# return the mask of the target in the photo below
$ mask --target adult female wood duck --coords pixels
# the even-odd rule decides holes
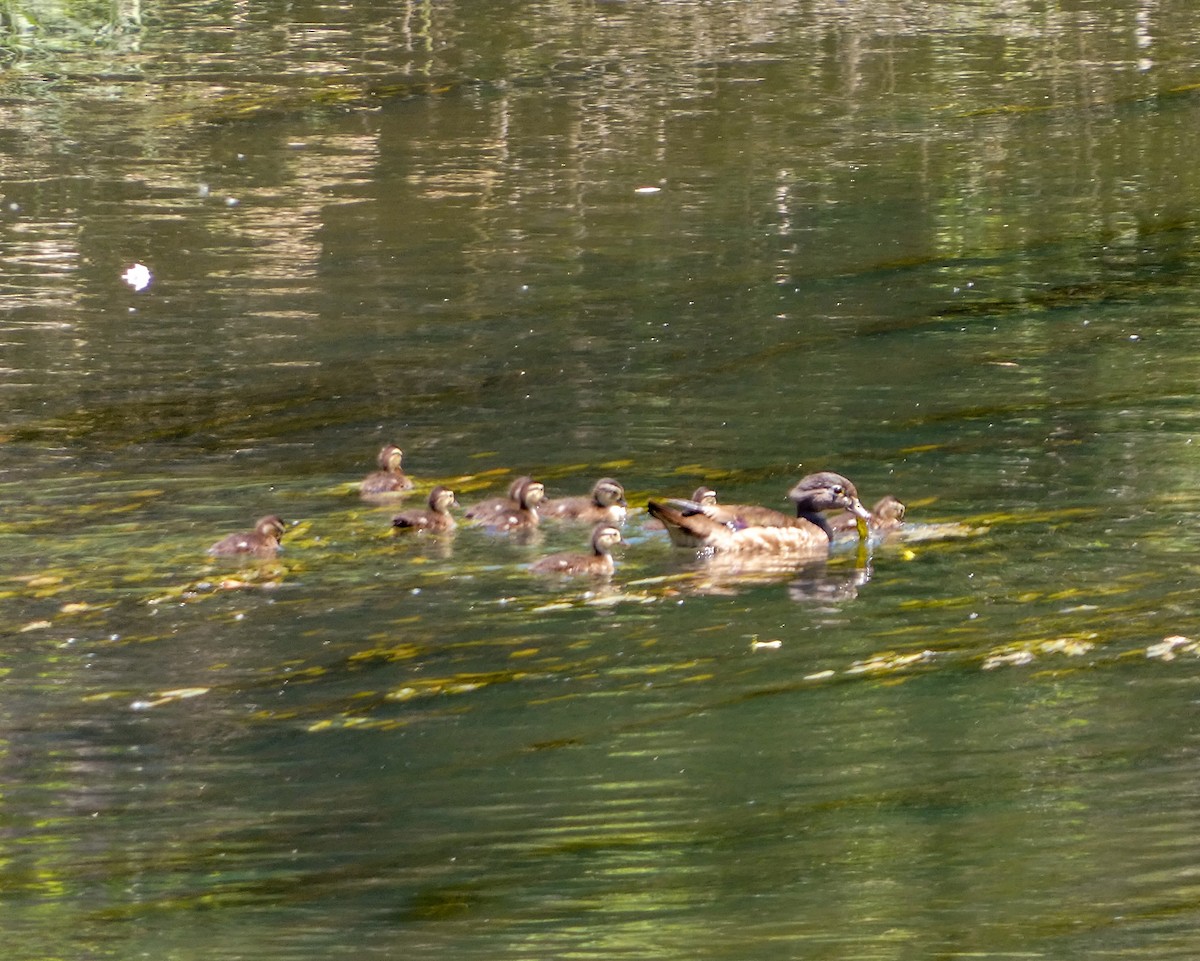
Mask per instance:
[[[454,490],[439,485],[432,490],[428,498],[428,508],[424,509],[416,508],[400,512],[393,517],[392,526],[398,529],[426,530],[436,532],[444,532],[454,530],[457,524],[449,508],[459,506]]]
[[[603,521],[594,527],[590,537],[591,553],[563,552],[547,556],[531,565],[530,569],[532,573],[565,576],[588,576],[604,577],[611,576],[616,567],[611,552],[614,546],[623,542],[619,528]]]
[[[904,503],[892,495],[886,495],[874,504],[870,511],[870,517],[867,522],[870,530],[875,533],[886,533],[894,530],[902,525],[906,511]],[[851,512],[844,512],[830,518],[829,525],[836,535],[855,529],[858,520]]]
[[[545,500],[538,507],[539,516],[543,519],[575,520],[596,523],[620,524],[624,521],[627,513],[624,488],[617,480],[605,477],[595,482],[590,495],[586,496],[574,496]]]
[[[663,522],[673,542],[680,546],[697,547],[716,553],[804,556],[825,553],[833,534],[822,512],[833,510],[848,510],[865,521],[870,515],[860,502],[854,485],[847,478],[833,472],[821,472],[804,477],[787,494],[796,506],[797,518],[784,516],[788,525],[756,526],[747,522],[742,514],[726,522],[709,515],[716,508],[692,502],[648,502],[649,513]]]
[[[485,526],[502,530],[535,528],[538,524],[538,506],[544,498],[544,485],[528,476],[515,479],[509,489],[510,497],[487,499],[475,505],[465,513],[466,517]]]
[[[404,451],[392,444],[387,444],[381,448],[377,460],[380,470],[368,474],[360,484],[360,493],[364,496],[378,496],[404,493],[414,486],[412,479],[405,474],[401,468]]]
[[[226,536],[208,548],[208,553],[215,556],[249,555],[264,557],[274,556],[281,548],[280,540],[286,526],[285,522],[277,515],[269,515],[258,520],[252,531],[234,533]]]

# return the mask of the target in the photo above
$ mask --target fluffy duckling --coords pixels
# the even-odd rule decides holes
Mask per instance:
[[[615,545],[622,543],[621,531],[611,524],[602,522],[595,526],[590,537],[591,553],[563,552],[547,556],[529,566],[532,573],[565,576],[581,576],[610,577],[616,568],[611,551]]]
[[[377,460],[380,470],[368,474],[360,484],[360,493],[364,496],[375,496],[404,493],[414,486],[412,479],[405,474],[401,468],[404,451],[392,444],[387,444],[381,448]]]
[[[269,515],[258,520],[252,531],[234,533],[226,536],[208,548],[208,553],[215,556],[251,555],[262,557],[274,556],[281,548],[280,540],[286,527],[285,521],[275,515]]]
[[[737,528],[760,526],[761,527],[803,527],[805,522],[803,518],[785,513],[772,508],[758,505],[730,504],[718,504],[716,490],[702,486],[694,492],[692,500],[707,508],[704,513],[713,519]]]
[[[468,508],[464,515],[467,519],[479,522],[484,522],[495,515],[514,510],[519,507],[519,494],[523,485],[532,482],[533,478],[527,475],[522,475],[512,481],[505,496],[487,498]]]
[[[455,518],[450,514],[450,508],[459,506],[454,490],[439,485],[432,490],[428,498],[428,509],[413,509],[400,512],[393,517],[392,524],[394,528],[401,529],[426,530],[436,532],[445,532],[453,530],[456,526]]]
[[[616,480],[608,477],[597,480],[589,496],[575,496],[545,500],[538,507],[539,516],[544,519],[574,520],[595,523],[621,524],[625,519],[627,511],[624,487]]]
[[[465,512],[466,517],[485,526],[501,530],[534,528],[539,524],[538,507],[544,498],[544,485],[528,476],[515,479],[509,489],[511,497],[486,499]]]
[[[885,533],[893,531],[902,525],[906,512],[906,505],[893,495],[886,495],[874,504],[870,511],[870,517],[867,522],[870,530],[876,533]],[[828,523],[836,535],[855,529],[858,520],[851,512],[844,512],[832,517]]]
[[[802,478],[787,495],[796,504],[797,518],[787,518],[788,526],[756,526],[735,520],[726,522],[710,516],[713,507],[687,501],[661,502],[649,501],[649,514],[663,522],[673,542],[681,546],[698,547],[714,553],[768,554],[798,556],[820,554],[826,552],[833,533],[821,512],[833,510],[848,510],[865,521],[870,515],[860,502],[854,485],[843,476],[832,472],[821,472]]]

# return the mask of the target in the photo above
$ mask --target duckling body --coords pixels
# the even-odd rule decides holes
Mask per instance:
[[[528,529],[537,527],[539,522],[538,507],[544,498],[544,485],[526,475],[515,480],[509,489],[510,497],[487,499],[474,506],[466,512],[465,517],[483,525],[497,530]]]
[[[405,474],[401,468],[403,451],[391,443],[381,448],[377,460],[380,470],[368,474],[360,484],[360,494],[367,497],[394,494],[399,494],[409,491],[414,485],[412,479]]]
[[[424,530],[435,532],[447,532],[455,529],[456,522],[449,508],[459,506],[454,491],[442,486],[437,486],[430,492],[427,509],[413,509],[400,512],[393,517],[392,526],[397,529]]]
[[[895,530],[903,524],[906,511],[904,503],[892,495],[886,495],[874,504],[870,511],[870,516],[867,522],[870,531],[877,533],[887,533]],[[856,517],[851,512],[844,512],[832,517],[829,522],[834,534],[841,534],[854,529],[857,523]]]
[[[547,556],[529,566],[532,573],[543,575],[609,577],[615,571],[615,565],[611,551],[614,546],[622,542],[622,536],[618,528],[607,522],[601,522],[594,527],[590,539],[591,553],[563,552]]]
[[[269,515],[258,520],[252,531],[234,533],[226,536],[208,548],[208,553],[215,556],[226,556],[247,555],[265,557],[274,556],[281,548],[280,540],[287,524],[277,515]]]
[[[613,478],[602,478],[594,484],[590,496],[574,496],[545,500],[537,507],[540,518],[596,523],[621,524],[625,519],[627,510],[624,487]]]
[[[511,511],[519,508],[519,496],[522,486],[527,483],[532,482],[533,478],[527,475],[516,477],[510,484],[506,496],[486,498],[467,509],[464,515],[467,519],[482,523],[496,515]]]
[[[803,527],[803,519],[765,506],[718,503],[716,491],[706,487],[701,487],[694,492],[692,500],[707,508],[704,513],[713,519],[738,528],[759,526],[764,527]]]
[[[710,515],[717,512],[714,507],[687,501],[661,502],[649,501],[649,513],[663,522],[674,544],[701,548],[712,553],[803,556],[824,553],[828,548],[832,533],[821,512],[832,510],[847,510],[864,519],[870,516],[859,500],[853,484],[843,476],[832,472],[822,472],[805,477],[793,487],[788,496],[796,505],[797,517],[780,516],[788,523],[767,526],[748,524],[745,516],[759,513],[743,511],[727,522]]]

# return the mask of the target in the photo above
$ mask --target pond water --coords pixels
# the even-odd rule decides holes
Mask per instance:
[[[202,959],[662,959],[1195,958],[1200,772],[1196,371],[1200,356],[1199,25],[1189,3],[534,2],[116,5],[90,8],[13,0],[0,5],[0,631],[0,909],[13,958]],[[646,499],[712,484],[726,501],[778,506],[800,475],[830,468],[851,476],[868,504],[890,492],[909,504],[905,531],[862,550],[842,539],[827,562],[757,578],[712,570],[647,522]],[[584,546],[586,528],[549,524],[528,541],[461,527],[452,538],[392,536],[393,505],[362,501],[356,488],[385,442],[403,446],[417,506],[434,483],[451,484],[466,506],[531,473],[555,496],[585,492],[603,474],[623,481],[632,507],[610,585],[535,579],[526,568],[545,553]],[[214,564],[206,547],[269,512],[289,522],[277,561]],[[121,277],[140,262],[151,280],[139,291]]]

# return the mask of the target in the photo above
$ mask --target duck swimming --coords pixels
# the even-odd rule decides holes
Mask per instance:
[[[401,468],[404,451],[392,444],[387,444],[381,448],[377,460],[380,470],[368,474],[360,484],[360,494],[364,496],[375,496],[404,493],[414,486],[412,479],[405,474]]]
[[[616,479],[605,477],[596,481],[590,495],[558,498],[543,501],[538,508],[539,516],[544,519],[574,520],[597,523],[621,524],[625,519],[627,510],[624,488]]]
[[[721,512],[716,507],[688,501],[648,502],[648,513],[663,522],[673,543],[680,546],[697,547],[715,554],[729,554],[811,556],[826,552],[832,537],[832,530],[823,515],[824,511],[847,510],[865,522],[870,515],[859,499],[855,487],[846,477],[833,472],[819,472],[802,478],[789,492],[788,496],[796,505],[796,518],[763,508],[764,514],[743,509],[725,521],[710,515]],[[773,520],[783,519],[787,524],[755,525],[750,519],[758,516]]]
[[[485,526],[501,530],[536,528],[539,522],[538,507],[544,498],[544,485],[528,476],[516,478],[509,489],[510,497],[487,499],[475,505],[466,512],[465,517]]]
[[[258,520],[252,531],[234,533],[226,536],[211,546],[208,550],[209,555],[220,556],[250,555],[264,557],[274,556],[281,548],[280,539],[287,525],[278,515],[268,515]]]
[[[603,522],[595,526],[590,537],[591,553],[563,552],[547,556],[529,566],[532,573],[565,576],[580,576],[587,575],[601,577],[611,576],[616,567],[611,552],[615,545],[622,543],[621,531],[611,524]]]
[[[416,508],[400,512],[393,517],[392,526],[398,529],[425,530],[436,532],[452,531],[456,526],[455,520],[449,509],[459,506],[454,490],[439,485],[432,490],[428,498],[428,508],[424,509]]]

